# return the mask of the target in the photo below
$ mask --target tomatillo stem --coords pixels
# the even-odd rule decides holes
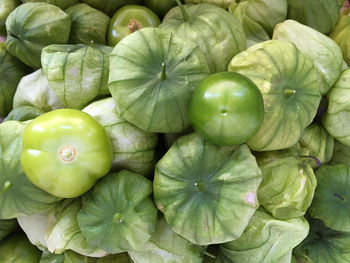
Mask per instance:
[[[166,63],[163,62],[161,66],[161,74],[160,78],[161,80],[165,80],[167,78],[166,71]]]
[[[141,29],[143,28],[140,22],[139,22],[135,19],[131,19],[128,25],[129,32],[132,33],[136,32],[136,31]]]
[[[12,185],[10,181],[5,181],[3,188],[0,192],[1,193],[3,193],[7,191]]]
[[[182,16],[184,20],[185,21],[189,20],[190,17],[189,16],[187,12],[184,7],[180,1],[181,0],[176,0],[176,2],[180,9],[182,14]]]
[[[284,92],[285,97],[289,98],[290,97],[296,93],[296,90],[292,89],[285,89]]]
[[[124,221],[123,218],[122,214],[118,213],[114,213],[116,214],[113,216],[113,221],[116,223],[122,223]]]

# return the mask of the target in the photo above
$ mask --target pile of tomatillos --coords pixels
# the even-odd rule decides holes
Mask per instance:
[[[350,263],[350,67],[350,9],[346,0],[55,0],[0,0],[0,61],[0,263],[78,263],[82,262],[117,263]]]

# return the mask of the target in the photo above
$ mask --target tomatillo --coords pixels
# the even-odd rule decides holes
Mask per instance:
[[[113,47],[122,39],[128,35],[140,29],[147,27],[157,27],[160,23],[160,19],[153,11],[146,7],[138,5],[128,5],[119,9],[113,16],[111,20],[109,25],[107,37],[108,45]]]
[[[65,198],[74,198],[88,191],[95,183],[100,178],[107,174],[111,168],[112,160],[112,149],[110,141],[104,128],[88,114],[79,110],[69,109],[58,109],[44,114],[32,120],[24,130],[22,141],[21,164],[25,173],[31,182],[40,188],[55,196]]]
[[[221,72],[212,75],[205,79],[195,90],[192,96],[189,109],[190,119],[194,129],[207,140],[219,145],[225,145],[230,146],[245,143],[258,131],[262,124],[264,116],[264,106],[262,94],[256,85],[248,78],[238,73],[232,72]]]
[[[177,6],[177,4],[175,0],[144,0],[143,4],[147,7],[154,11],[159,17],[164,17],[167,12],[172,8],[176,6]]]

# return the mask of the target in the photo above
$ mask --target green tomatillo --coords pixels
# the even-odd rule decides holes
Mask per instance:
[[[175,0],[144,0],[143,4],[147,7],[154,11],[159,17],[164,17],[169,10],[174,7],[178,5],[177,4]]]
[[[264,107],[262,95],[256,85],[250,79],[239,73],[227,72],[221,72],[212,75],[204,80],[195,90],[191,99],[189,110],[190,118],[194,129],[206,139],[218,145],[233,145],[245,143],[256,133],[262,124],[264,116]]]
[[[97,180],[105,175],[110,169],[112,162],[112,151],[109,139],[104,128],[89,115],[78,110],[70,109],[61,109],[52,111],[35,118],[25,129],[22,141],[21,164],[25,173],[31,182],[52,195],[65,198],[74,198],[86,192],[94,185]]]
[[[146,7],[139,5],[128,5],[119,9],[113,16],[110,22],[108,30],[108,45],[113,47],[122,39],[128,35],[140,29],[147,27],[156,27],[160,24],[160,20],[158,16],[150,9]]]

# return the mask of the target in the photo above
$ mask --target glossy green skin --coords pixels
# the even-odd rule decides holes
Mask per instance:
[[[142,28],[149,27],[156,27],[160,24],[160,20],[158,16],[151,10],[146,7],[142,6],[134,5],[128,5],[119,9],[113,16],[110,22],[108,30],[108,45],[114,46],[122,39],[128,35]]]
[[[15,8],[21,4],[21,1],[19,0],[0,0],[0,36],[6,36],[6,29],[5,22],[8,16]]]
[[[172,8],[176,6],[177,6],[177,4],[175,0],[144,0],[143,5],[144,5],[154,11],[158,16],[163,17],[164,17],[167,12]]]
[[[262,96],[256,85],[248,78],[238,73],[230,72],[221,72],[210,76],[206,79],[197,87],[192,96],[189,111],[192,125],[196,131],[209,141],[219,145],[233,145],[245,143],[256,133],[263,123],[264,113],[264,105]]]
[[[20,157],[22,146],[22,135],[27,124],[22,122],[12,121],[7,121],[0,124],[0,146],[1,150],[0,165],[0,219],[10,219],[25,215],[39,214],[52,209],[60,199],[47,193],[30,182],[24,173],[20,161]]]
[[[41,255],[41,251],[31,244],[24,233],[15,233],[3,240],[0,244],[0,253],[1,257],[0,259],[0,263],[38,263],[40,259]]]
[[[103,127],[87,114],[78,110],[68,109],[60,109],[49,112],[38,117],[31,122],[26,128],[24,132],[22,141],[23,147],[21,154],[21,163],[24,171],[31,182],[46,191],[55,196],[66,198],[71,198],[76,197],[84,193],[92,187],[97,179],[104,176],[109,171],[112,161],[112,152],[109,140]],[[63,146],[69,146],[75,149],[72,159],[62,157],[61,151]]]

